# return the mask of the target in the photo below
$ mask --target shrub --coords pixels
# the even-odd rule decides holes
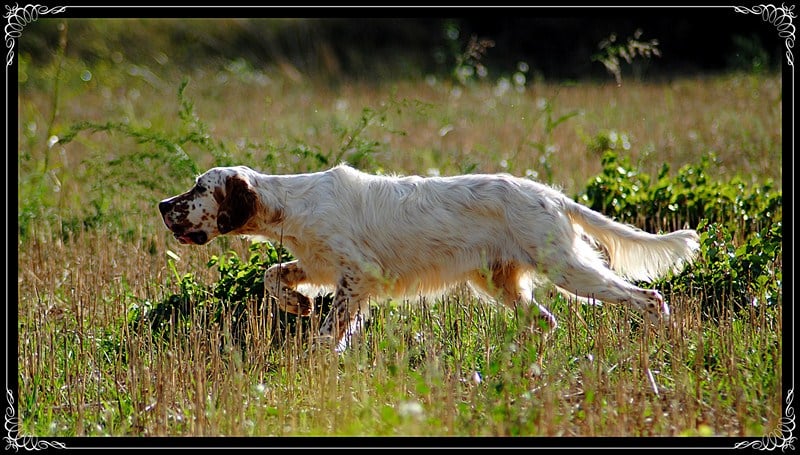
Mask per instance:
[[[631,222],[651,232],[668,231],[689,226],[698,230],[701,246],[696,263],[678,276],[664,279],[655,286],[675,292],[692,292],[703,296],[703,308],[708,314],[717,315],[722,307],[740,309],[753,304],[778,304],[782,296],[782,194],[773,190],[771,181],[761,185],[748,186],[738,177],[734,177],[728,182],[711,181],[705,172],[714,160],[710,155],[702,157],[699,164],[683,166],[675,177],[668,177],[669,166],[665,164],[653,183],[649,176],[636,171],[627,160],[619,158],[614,152],[606,151],[603,157],[603,172],[589,182],[585,191],[579,195],[579,200],[590,207],[624,222]]]
[[[699,226],[703,219],[710,224],[721,224],[730,230],[745,232],[758,231],[760,226],[773,224],[782,220],[782,194],[773,190],[773,184],[770,180],[759,186],[748,186],[738,177],[734,177],[728,182],[712,182],[705,173],[713,161],[713,156],[703,156],[699,164],[683,166],[675,177],[669,177],[669,166],[664,163],[655,180],[651,182],[651,177],[636,170],[627,159],[619,158],[615,152],[606,151],[602,157],[603,172],[589,181],[586,188],[577,198],[591,208],[623,221],[633,223],[649,231],[672,230],[687,226]]]
[[[139,333],[147,323],[154,336],[167,338],[175,327],[185,326],[199,320],[210,326],[215,324],[224,325],[229,323],[230,334],[242,349],[246,349],[246,330],[253,324],[268,323],[267,330],[272,342],[277,344],[285,340],[285,335],[296,333],[299,324],[303,326],[303,333],[308,333],[310,319],[283,312],[274,300],[265,294],[264,283],[264,273],[267,268],[275,264],[292,260],[288,252],[267,242],[256,242],[249,246],[250,257],[245,261],[232,251],[225,256],[213,256],[206,266],[218,268],[220,279],[211,285],[199,284],[191,273],[178,278],[179,292],[168,296],[155,304],[145,301],[135,305],[129,309],[129,325],[132,331]],[[329,311],[332,300],[332,295],[318,295],[315,299],[317,314],[323,316]]]

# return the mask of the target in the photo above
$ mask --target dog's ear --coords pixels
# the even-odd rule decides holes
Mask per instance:
[[[247,182],[238,175],[234,175],[227,178],[224,197],[220,203],[217,218],[218,229],[221,234],[225,234],[241,227],[252,217],[256,214],[258,200],[257,195]]]

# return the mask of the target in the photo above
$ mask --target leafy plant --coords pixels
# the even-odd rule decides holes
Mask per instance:
[[[495,46],[494,41],[472,35],[462,49],[462,46],[459,41],[460,35],[460,31],[457,24],[451,21],[447,21],[444,25],[444,35],[449,48],[449,51],[453,58],[452,78],[461,85],[466,85],[472,80],[484,78],[488,73],[487,69],[481,62],[489,49]]]
[[[383,103],[378,109],[364,107],[357,123],[352,129],[341,129],[341,135],[342,145],[336,153],[331,152],[325,159],[323,165],[335,165],[345,160],[356,168],[375,167],[374,154],[380,146],[380,142],[366,138],[363,134],[368,127],[376,123],[382,125],[386,122],[388,113],[393,108],[397,108],[399,113],[402,103],[392,97],[387,103]],[[394,133],[405,134],[404,132],[393,131]]]
[[[304,325],[306,334],[311,320],[280,311],[272,298],[264,293],[264,272],[269,267],[292,259],[288,252],[267,242],[256,242],[249,246],[250,257],[245,261],[232,251],[225,256],[213,256],[206,266],[216,267],[219,272],[219,280],[211,285],[199,284],[193,274],[186,274],[181,277],[176,276],[179,292],[168,296],[154,304],[146,301],[138,303],[129,308],[129,325],[132,331],[141,332],[143,324],[148,324],[155,336],[166,337],[177,327],[184,326],[198,320],[202,321],[208,326],[230,322],[231,336],[246,350],[246,330],[256,323],[254,318],[266,318],[269,313],[270,332],[273,342],[282,342],[285,333],[294,333],[298,324]],[[332,295],[318,295],[315,299],[315,311],[322,316],[328,312],[332,299]]]
[[[703,296],[705,314],[717,318],[725,311],[737,311],[762,305],[775,306],[782,302],[782,269],[781,264],[782,226],[781,222],[766,226],[762,230],[747,237],[743,243],[737,246],[730,231],[723,224],[706,224],[705,219],[699,227],[701,248],[698,260],[691,269],[672,280],[665,280],[657,285],[673,292],[684,292]]]
[[[697,229],[700,234],[700,250],[697,262],[677,277],[665,279],[656,285],[660,288],[704,296],[704,307],[709,314],[718,314],[721,305],[739,309],[755,304],[777,305],[782,295],[782,197],[780,192],[773,192],[771,182],[750,188],[735,176],[728,182],[712,182],[705,174],[713,159],[710,155],[702,157],[699,164],[683,166],[675,177],[668,176],[669,167],[665,164],[654,181],[631,166],[628,160],[620,159],[615,152],[606,151],[603,157],[603,172],[588,183],[586,190],[579,196],[579,200],[590,207],[626,222],[631,222],[651,232],[666,231],[688,226]]]
[[[711,181],[706,172],[715,159],[711,154],[701,157],[699,164],[683,166],[673,178],[669,176],[670,166],[664,163],[654,181],[649,175],[637,170],[627,159],[621,158],[614,151],[606,150],[602,158],[603,171],[589,181],[586,188],[578,197],[581,202],[596,210],[627,222],[634,222],[649,231],[669,230],[685,226],[698,226],[703,218],[710,223],[721,223],[732,231],[743,227],[748,231],[756,225],[779,222],[782,217],[782,194],[773,190],[773,183],[768,181],[761,185],[751,187],[735,176],[728,182]]]

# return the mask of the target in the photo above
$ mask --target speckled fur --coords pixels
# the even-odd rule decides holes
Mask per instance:
[[[383,296],[418,296],[440,292],[453,285],[466,282],[485,295],[511,306],[521,303],[536,305],[542,318],[554,329],[557,319],[533,299],[532,285],[536,276],[547,278],[563,291],[588,299],[627,304],[659,322],[669,316],[669,309],[658,291],[642,289],[622,279],[651,280],[692,260],[698,247],[696,231],[686,229],[658,236],[616,222],[577,203],[551,187],[529,180],[502,174],[426,178],[369,175],[342,164],[324,172],[289,175],[265,175],[243,166],[212,169],[198,177],[194,189],[159,203],[165,224],[182,243],[205,243],[222,234],[254,235],[281,242],[298,260],[269,268],[264,281],[285,310],[307,316],[314,310],[311,301],[294,287],[304,284],[335,287],[333,310],[322,324],[321,335],[332,337],[339,347],[345,345],[352,326],[366,313],[368,299]]]

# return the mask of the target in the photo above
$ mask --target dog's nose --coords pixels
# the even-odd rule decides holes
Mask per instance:
[[[158,205],[158,207],[162,216],[166,215],[166,213],[169,209],[171,204],[170,204],[169,200],[162,200]]]

